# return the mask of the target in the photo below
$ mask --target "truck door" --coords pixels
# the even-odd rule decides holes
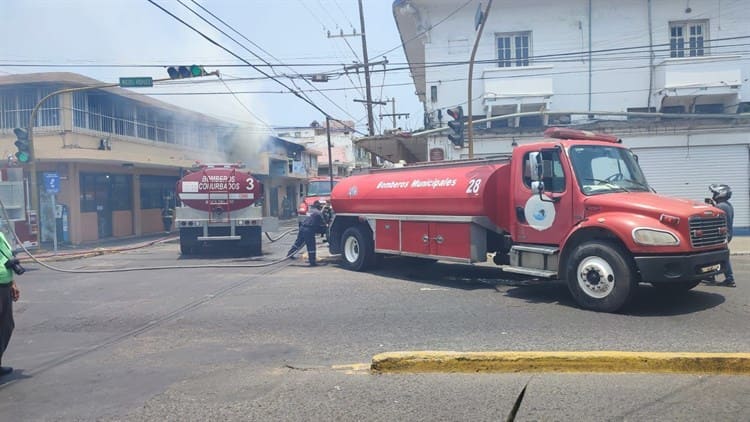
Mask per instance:
[[[520,163],[515,166],[513,170],[520,179],[517,183],[513,183],[513,199],[515,219],[513,237],[515,242],[554,245],[559,245],[565,237],[573,223],[572,203],[573,191],[571,184],[572,180],[567,160],[560,148],[552,148],[539,151],[526,151]],[[543,170],[540,180],[543,184],[543,191],[541,197],[537,188],[538,184],[531,175],[532,169],[531,161],[537,156],[534,152],[541,158],[538,162]]]

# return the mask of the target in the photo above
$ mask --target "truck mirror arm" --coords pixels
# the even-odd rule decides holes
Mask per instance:
[[[544,190],[544,182],[540,181],[536,182],[533,182],[536,184],[536,188],[538,192],[540,199],[543,202],[548,202],[555,203],[559,202],[561,198],[553,196],[549,198],[547,197],[543,194]]]

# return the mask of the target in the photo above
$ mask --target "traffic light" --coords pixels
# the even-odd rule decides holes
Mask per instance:
[[[463,123],[464,116],[462,106],[457,107],[452,109],[447,109],[447,114],[455,120],[448,122],[448,125],[453,132],[453,133],[448,135],[448,139],[456,146],[462,148],[464,145],[464,121]]]
[[[26,130],[19,128],[15,128],[14,132],[17,138],[18,139],[14,143],[18,150],[15,154],[16,158],[19,163],[28,163],[31,159],[31,147],[29,138],[28,133]]]
[[[168,67],[167,71],[170,79],[180,79],[187,78],[200,77],[205,76],[209,74],[202,66],[194,65],[189,66],[172,66]]]

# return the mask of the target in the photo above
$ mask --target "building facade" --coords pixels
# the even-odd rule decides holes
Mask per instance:
[[[49,242],[56,237],[58,241],[77,244],[106,238],[136,236],[163,231],[161,209],[176,206],[175,186],[180,177],[197,163],[245,162],[249,170],[268,185],[264,214],[278,215],[280,211],[271,207],[281,201],[279,190],[286,191],[286,186],[298,186],[307,175],[307,168],[314,168],[309,154],[296,145],[264,136],[255,140],[239,126],[177,107],[131,91],[115,87],[97,88],[102,82],[72,73],[41,73],[0,77],[0,147],[3,153],[3,174],[17,174],[21,168],[25,187],[25,210],[37,218],[40,242]],[[40,104],[33,126],[33,160],[27,164],[15,159],[15,128],[28,128],[32,109],[49,93],[66,90]],[[52,189],[46,184],[53,175],[60,185]]]
[[[750,115],[744,114],[750,111],[750,64],[747,59],[749,8],[741,1],[692,0],[597,2],[589,0],[566,0],[494,1],[482,32],[473,66],[471,97],[467,95],[469,60],[477,35],[475,24],[479,2],[458,3],[450,0],[395,0],[393,11],[418,96],[425,109],[425,129],[444,128],[451,119],[447,111],[461,106],[475,121],[473,141],[459,148],[447,139],[448,131],[429,131],[426,136],[393,137],[386,152],[408,161],[476,157],[509,152],[513,145],[537,139],[548,126],[570,126],[618,134],[638,155],[650,184],[661,193],[701,200],[710,195],[707,188],[710,183],[727,183],[734,189],[735,227],[750,229]],[[367,148],[375,153],[390,141],[382,139]]]

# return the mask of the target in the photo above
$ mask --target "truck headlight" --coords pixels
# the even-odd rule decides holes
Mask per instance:
[[[679,245],[679,241],[677,237],[670,232],[666,231],[646,228],[638,228],[633,230],[632,236],[635,242],[642,245],[659,246],[666,246]]]

